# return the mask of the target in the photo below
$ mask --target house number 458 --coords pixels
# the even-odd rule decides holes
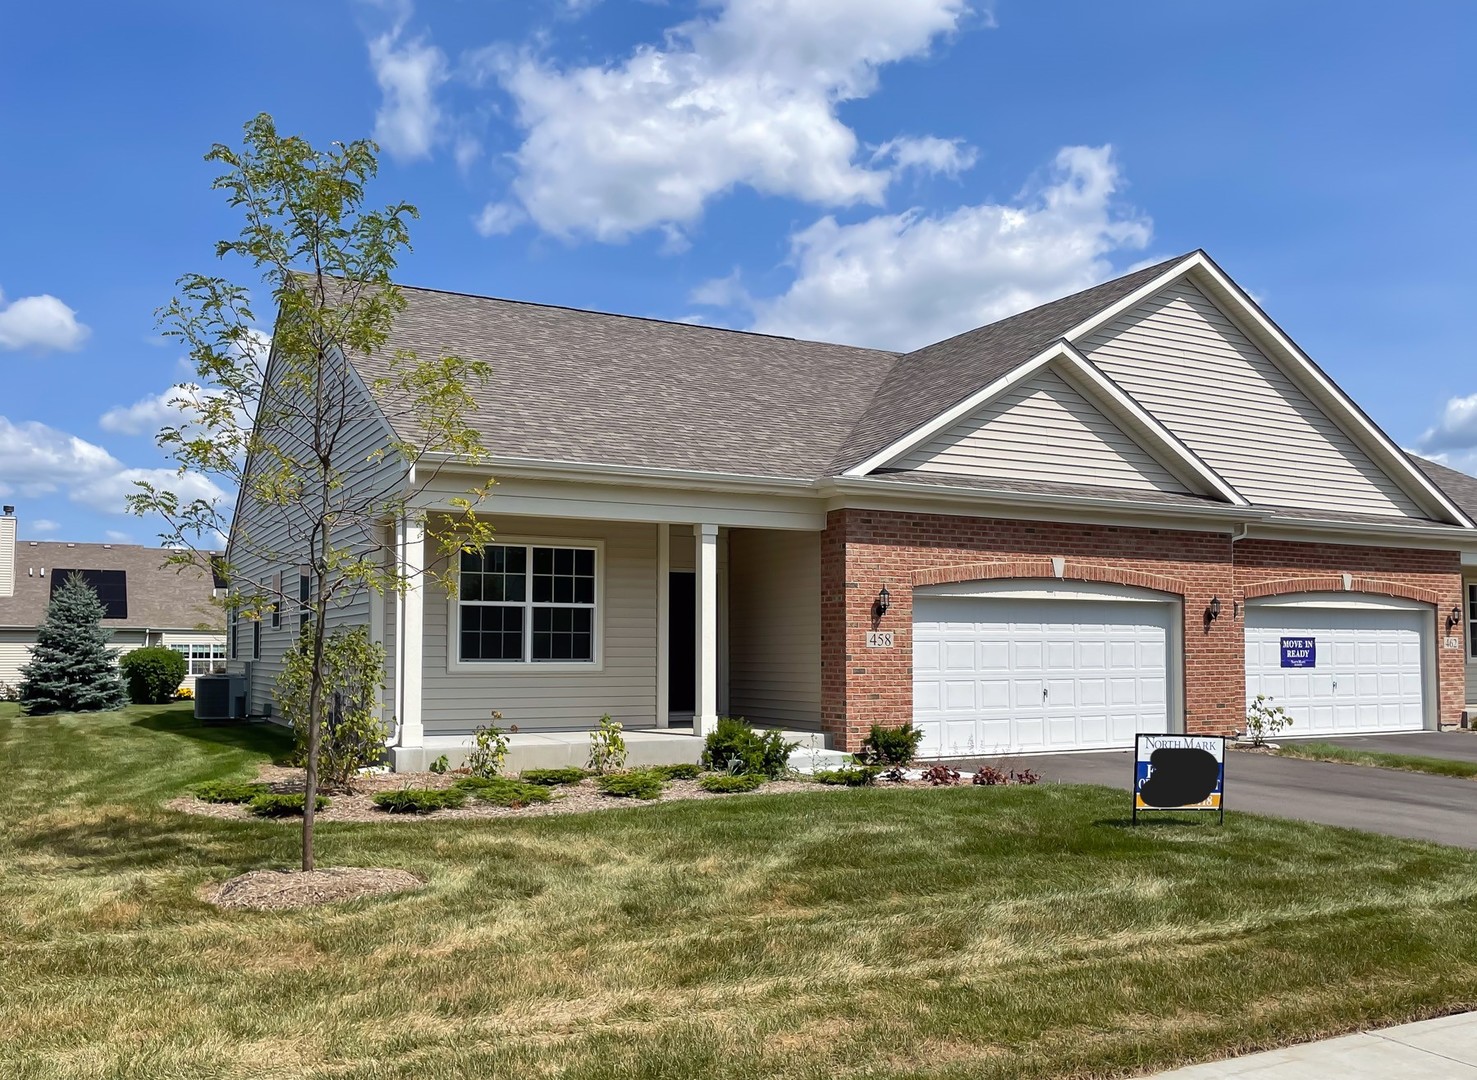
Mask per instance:
[[[892,648],[894,644],[894,631],[870,631],[867,635],[867,647],[872,648]]]

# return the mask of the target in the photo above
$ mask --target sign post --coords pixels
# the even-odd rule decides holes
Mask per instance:
[[[1136,826],[1139,811],[1176,810],[1218,812],[1220,824],[1224,823],[1224,793],[1225,737],[1141,733],[1136,736],[1133,822]]]

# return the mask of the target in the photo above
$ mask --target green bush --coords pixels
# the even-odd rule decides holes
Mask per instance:
[[[627,749],[623,736],[623,725],[613,720],[608,713],[600,718],[597,728],[590,733],[590,753],[588,764],[595,773],[604,773],[608,771],[621,769],[624,765],[627,757]]]
[[[119,668],[125,682],[130,701],[136,704],[164,704],[174,701],[176,692],[188,673],[188,662],[183,654],[171,648],[156,646],[137,649],[125,654],[119,660]]]
[[[334,629],[325,640],[322,651],[318,765],[320,785],[329,789],[349,789],[359,770],[379,763],[384,758],[387,728],[380,716],[380,695],[385,683],[385,651],[383,645],[370,640],[366,626]],[[291,762],[299,767],[306,764],[312,721],[309,709],[314,668],[312,633],[301,633],[284,657],[284,667],[276,682],[276,703],[284,718],[293,726],[297,744]],[[339,707],[335,713],[335,693]]]
[[[714,770],[747,774],[751,773],[773,778],[783,775],[787,771],[789,754],[799,743],[785,742],[780,732],[770,731],[762,735],[755,731],[743,718],[721,717],[714,731],[707,736],[702,757],[703,766]]]
[[[518,778],[521,782],[545,786],[556,786],[576,784],[590,774],[587,770],[577,767],[571,766],[562,768],[527,769],[522,772]]]
[[[390,813],[430,813],[437,810],[459,807],[465,802],[466,794],[464,790],[453,787],[441,789],[420,789],[408,788],[377,793],[372,800],[376,807]]]
[[[817,782],[829,785],[841,785],[855,787],[873,785],[881,769],[871,766],[857,768],[853,767],[816,771],[812,778]]]
[[[703,791],[721,794],[749,792],[755,790],[765,783],[766,778],[761,775],[749,773],[736,775],[722,774],[712,774],[701,777],[699,784]]]
[[[651,800],[659,797],[663,789],[663,778],[655,772],[644,770],[632,770],[624,772],[605,774],[597,778],[597,784],[602,792],[613,797]]]
[[[657,774],[667,781],[697,779],[702,771],[701,766],[693,763],[680,763],[676,764],[653,766],[647,770]]]
[[[266,783],[224,780],[206,782],[192,787],[191,792],[196,798],[209,803],[249,803],[258,796],[268,794],[271,788]]]
[[[431,773],[438,775],[444,775],[450,770],[448,755],[442,754],[429,764],[428,768]]]
[[[553,796],[547,787],[505,777],[489,777],[469,776],[458,780],[453,787],[486,802],[501,806],[516,808],[539,802],[549,802]]]
[[[479,727],[474,731],[472,748],[465,757],[464,764],[471,776],[487,779],[500,775],[509,750],[507,735],[495,722],[502,720],[502,714],[494,710],[491,715],[494,724]]]
[[[251,813],[258,816],[271,817],[301,816],[305,805],[305,795],[301,793],[287,794],[264,793],[255,797],[247,804]],[[315,810],[323,810],[331,804],[327,797],[320,795],[315,798]]]
[[[906,768],[915,758],[924,735],[922,731],[915,728],[911,720],[898,727],[887,727],[876,724],[872,725],[870,733],[863,742],[860,757],[865,764],[899,768]]]

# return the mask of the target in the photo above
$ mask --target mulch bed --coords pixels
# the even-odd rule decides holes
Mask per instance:
[[[442,809],[429,814],[388,813],[375,807],[371,799],[376,793],[404,788],[446,788],[460,778],[455,774],[425,773],[368,774],[357,779],[353,793],[326,793],[332,802],[315,816],[320,822],[391,822],[528,817],[628,808],[692,799],[735,798],[751,793],[717,794],[703,791],[696,780],[669,781],[655,801],[605,796],[590,778],[573,785],[551,787],[552,801],[514,808],[499,806],[471,797],[459,808]],[[300,826],[301,817],[256,818],[244,804],[208,803],[185,794],[166,803],[170,809],[215,818],[273,821],[290,826]],[[304,786],[302,769],[268,765],[261,767],[257,780],[270,784],[273,792],[302,793]],[[806,780],[783,780],[765,784],[756,790],[760,793],[843,790],[839,787]],[[889,786],[927,786],[919,784],[885,784]]]
[[[400,869],[343,867],[300,871],[260,870],[248,872],[218,885],[206,886],[202,893],[203,898],[221,908],[261,910],[286,910],[403,892],[420,888],[425,883],[414,875]]]

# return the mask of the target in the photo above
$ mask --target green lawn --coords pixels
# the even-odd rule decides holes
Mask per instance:
[[[393,864],[429,877],[422,893],[297,913],[220,912],[196,899],[197,888],[254,867],[291,865],[298,837],[290,825],[185,817],[159,805],[194,781],[249,773],[254,761],[281,748],[269,732],[196,728],[186,706],[31,720],[0,704],[0,753],[9,768],[0,795],[0,1075],[10,1080],[89,1078],[636,1078],[1022,1077],[1115,1075],[1477,1005],[1477,853],[1236,814],[1128,828],[1126,795],[1092,787],[983,788],[758,795],[517,821],[323,826],[321,864]]]
[[[1280,744],[1278,756],[1385,768],[1467,779],[1477,777],[1477,762],[1443,758],[1359,750],[1344,745],[1312,742],[1289,742]]]

